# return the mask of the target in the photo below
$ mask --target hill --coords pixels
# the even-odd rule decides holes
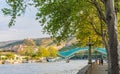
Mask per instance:
[[[73,43],[76,43],[76,39],[75,38],[70,38],[66,42],[62,42],[60,45],[57,45],[51,38],[36,38],[36,39],[30,39],[29,37],[28,39],[24,39],[24,40],[13,40],[13,41],[0,42],[0,49],[4,50],[11,49],[11,50],[17,50],[20,46],[22,46],[22,45],[31,45],[31,44],[35,44],[36,46],[45,46],[45,47],[48,47],[48,46],[53,46],[58,49],[58,50],[62,48],[63,51],[72,48],[68,46],[71,46]],[[66,48],[66,47],[69,47],[69,48]],[[33,43],[34,42],[34,43]],[[65,49],[64,49],[65,48]]]

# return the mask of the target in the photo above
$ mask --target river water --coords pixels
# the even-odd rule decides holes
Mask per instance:
[[[70,60],[70,62],[68,63],[64,62],[66,61],[55,62],[41,63],[31,63],[17,64],[6,64],[0,65],[0,74],[76,74],[79,70],[85,66],[86,66],[88,61],[86,60]]]

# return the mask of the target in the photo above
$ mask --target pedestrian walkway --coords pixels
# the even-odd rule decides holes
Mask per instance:
[[[91,74],[108,74],[108,69],[107,64],[102,64],[104,65],[96,65],[91,72]]]

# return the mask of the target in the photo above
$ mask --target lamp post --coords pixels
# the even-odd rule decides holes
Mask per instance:
[[[89,45],[89,49],[88,60],[88,64],[92,64],[92,60],[91,51],[91,47],[93,44],[93,42],[91,42],[91,39],[90,36],[87,44],[88,47]]]

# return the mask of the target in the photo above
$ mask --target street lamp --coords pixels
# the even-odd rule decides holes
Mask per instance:
[[[91,42],[91,39],[90,36],[87,44],[88,47],[89,45],[89,49],[88,60],[88,64],[92,64],[92,60],[91,51],[91,47],[93,44],[93,42]]]

